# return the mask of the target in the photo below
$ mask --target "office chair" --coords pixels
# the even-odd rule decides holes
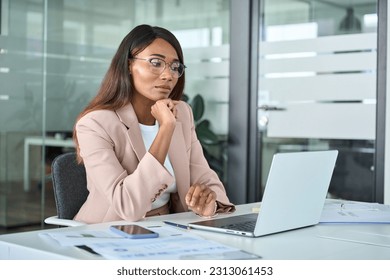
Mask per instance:
[[[78,164],[76,160],[76,152],[70,152],[57,156],[52,163],[52,178],[55,201],[57,212],[57,216],[47,217],[44,223],[61,226],[74,226],[85,225],[85,223],[73,220],[73,218],[77,213],[89,194],[87,187],[85,167],[81,164]]]

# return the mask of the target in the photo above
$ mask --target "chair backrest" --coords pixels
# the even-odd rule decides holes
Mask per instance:
[[[89,193],[87,188],[86,173],[84,165],[76,163],[76,153],[71,152],[69,153],[61,154],[54,159],[52,163],[52,175],[54,195],[56,204],[58,218],[65,219],[73,219],[85,201]]]

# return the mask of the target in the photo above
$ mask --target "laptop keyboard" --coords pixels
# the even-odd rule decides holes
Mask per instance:
[[[230,224],[222,226],[221,227],[225,229],[232,229],[240,231],[253,232],[255,228],[256,222],[257,221],[244,221],[246,222]]]

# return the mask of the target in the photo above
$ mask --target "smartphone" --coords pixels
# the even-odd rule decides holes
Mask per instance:
[[[128,224],[130,225],[116,225],[110,226],[110,230],[124,237],[129,238],[137,239],[150,238],[157,238],[159,235],[155,232],[141,226],[133,224]]]

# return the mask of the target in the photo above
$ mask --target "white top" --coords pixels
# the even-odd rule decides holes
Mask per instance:
[[[141,131],[146,150],[148,151],[156,136],[159,128],[157,121],[156,124],[151,126],[147,125],[139,124],[140,126]],[[168,187],[152,204],[152,209],[155,209],[164,205],[169,202],[170,197],[170,193],[178,192],[177,191],[176,183],[171,184],[173,185],[168,186]],[[174,176],[174,171],[168,156],[167,156],[164,163],[164,167]]]

